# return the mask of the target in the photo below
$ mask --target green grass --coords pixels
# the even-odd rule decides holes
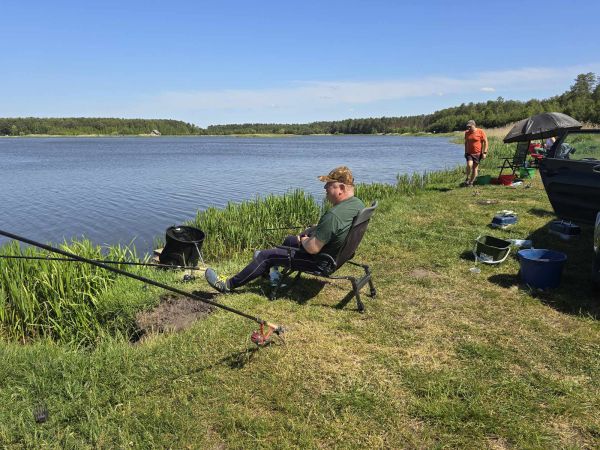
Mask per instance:
[[[116,333],[104,335],[93,348],[83,349],[44,340],[25,345],[7,341],[0,343],[0,443],[9,448],[552,448],[597,448],[600,444],[600,302],[590,291],[591,227],[583,226],[579,241],[562,242],[547,233],[547,225],[554,217],[538,176],[520,188],[496,186],[456,188],[463,176],[460,170],[414,182],[423,188],[369,186],[361,193],[367,197],[371,188],[381,200],[356,259],[371,264],[379,297],[365,300],[366,314],[357,314],[354,301],[339,307],[350,286],[341,282],[328,283],[309,278],[284,298],[270,303],[262,294],[261,280],[233,295],[213,297],[219,301],[286,326],[285,342],[258,350],[248,341],[255,324],[220,310],[181,332],[151,336],[135,346]],[[532,293],[518,282],[518,262],[512,257],[499,266],[480,265],[480,275],[468,271],[475,263],[467,256],[480,233],[509,238],[532,238],[537,248],[551,248],[566,252],[569,258],[558,290]],[[511,229],[494,231],[487,226],[496,211],[507,208],[518,212],[520,222]],[[500,155],[510,156],[515,148],[494,143],[482,173],[497,174]],[[49,406],[49,422],[34,424],[31,409],[41,401]],[[221,260],[216,268],[231,272],[243,267],[244,257]],[[212,291],[201,279],[188,287],[210,297]],[[134,284],[122,287],[121,294],[144,292]],[[118,306],[118,293],[110,303]]]

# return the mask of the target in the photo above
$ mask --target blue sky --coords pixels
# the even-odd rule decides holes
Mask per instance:
[[[462,103],[484,101],[502,96],[506,99],[544,98],[567,91],[577,73],[600,72],[600,46],[598,42],[599,1],[553,1],[386,1],[199,1],[53,1],[3,0],[0,18],[0,117],[121,117],[178,119],[199,125],[256,122],[302,123],[321,120],[423,114]]]

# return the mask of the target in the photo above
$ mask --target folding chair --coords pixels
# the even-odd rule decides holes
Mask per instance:
[[[354,218],[346,238],[336,257],[334,258],[327,254],[317,254],[319,270],[305,271],[307,274],[332,280],[337,280],[344,279],[350,281],[352,285],[352,290],[348,293],[356,298],[358,311],[364,313],[364,305],[361,300],[360,291],[363,286],[368,283],[370,288],[369,296],[373,298],[376,296],[376,290],[373,283],[371,271],[368,265],[355,262],[351,260],[354,256],[357,249],[366,231],[368,224],[373,213],[377,207],[377,202],[373,202],[371,206],[365,208]],[[272,288],[270,296],[271,299],[276,299],[278,290],[286,279],[290,278],[291,274],[297,272],[296,276],[289,285],[290,289],[298,280],[303,272],[295,269],[291,269],[291,263],[294,252],[298,250],[297,248],[282,246],[278,246],[288,250],[289,262],[288,267],[283,270],[282,275],[277,285]],[[361,276],[334,276],[333,274],[342,267],[345,263],[360,267],[365,271]]]
[[[519,142],[516,149],[515,153],[512,158],[504,158],[503,161],[502,166],[497,167],[501,169],[499,176],[500,177],[505,169],[511,169],[511,175],[515,175],[515,173],[520,167],[524,167],[527,158],[529,153],[529,142]]]

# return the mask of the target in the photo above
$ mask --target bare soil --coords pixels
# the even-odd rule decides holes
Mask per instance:
[[[409,276],[419,279],[423,279],[427,278],[431,279],[435,279],[440,277],[438,274],[432,271],[422,268],[416,268],[409,273]]]
[[[150,311],[144,311],[137,314],[136,319],[136,324],[140,335],[145,335],[153,333],[175,332],[185,329],[192,325],[195,321],[200,320],[212,313],[215,308],[213,306],[188,298],[171,294],[167,294],[162,297],[158,306]]]

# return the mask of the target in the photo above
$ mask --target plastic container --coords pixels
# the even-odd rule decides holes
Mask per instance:
[[[520,274],[522,281],[531,287],[540,289],[555,288],[559,286],[564,265],[568,257],[564,253],[552,250],[542,249],[524,249],[517,252],[518,257],[520,264]]]
[[[536,172],[536,168],[522,167],[519,170],[519,177],[522,178],[529,178],[529,179],[533,178]]]
[[[474,255],[477,261],[479,261],[490,264],[494,264],[499,263],[505,260],[510,250],[511,241],[506,240],[490,236],[479,236],[475,242]]]
[[[501,213],[495,215],[492,220],[490,226],[494,228],[505,228],[512,225],[516,224],[518,220],[517,214],[507,214]]]
[[[513,183],[515,176],[511,174],[512,175],[500,175],[498,178],[499,184],[507,186],[509,186]]]
[[[477,177],[474,184],[477,185],[487,185],[491,183],[492,177],[489,175],[483,175]]]
[[[550,222],[549,233],[556,235],[563,240],[567,241],[577,237],[581,234],[581,228],[577,225],[567,221],[558,220]]]

